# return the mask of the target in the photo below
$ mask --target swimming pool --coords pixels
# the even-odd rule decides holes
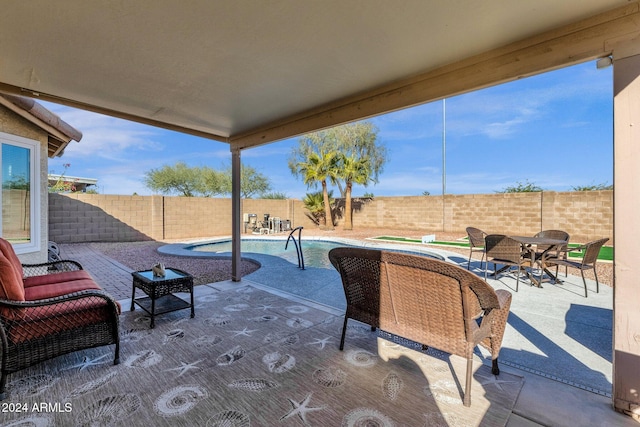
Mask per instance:
[[[293,264],[298,265],[296,249],[294,244],[291,240],[286,246],[286,240],[250,239],[241,239],[241,251],[244,253],[255,253],[276,256],[284,259]],[[357,245],[349,244],[339,242],[320,240],[303,240],[301,244],[304,258],[305,267],[310,267],[332,269],[328,256],[328,252],[334,248],[348,246],[357,247]],[[230,239],[225,241],[197,244],[184,247],[187,250],[197,252],[206,252],[218,254],[224,254],[231,253],[232,249],[232,243]],[[391,248],[386,249],[426,256],[438,259],[442,259],[442,257],[432,254],[422,252],[403,250]]]
[[[275,256],[282,258],[296,265],[298,264],[296,249],[294,243],[290,241],[287,246],[285,240],[247,239],[241,239],[241,251],[244,253],[256,253]],[[304,262],[306,267],[326,268],[332,268],[327,255],[330,250],[336,247],[351,246],[334,242],[313,240],[309,241],[302,240],[302,249],[304,257]],[[232,243],[229,239],[228,241],[201,244],[185,247],[186,249],[198,252],[230,253],[232,249]]]

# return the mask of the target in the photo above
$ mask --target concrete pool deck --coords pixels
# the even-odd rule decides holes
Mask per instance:
[[[605,396],[611,396],[612,326],[612,287],[600,286],[600,293],[595,293],[595,282],[588,280],[589,296],[584,298],[581,277],[570,276],[560,285],[545,283],[542,289],[522,283],[516,294],[514,276],[500,276],[497,280],[489,278],[489,283],[496,289],[510,290],[514,295],[507,329],[501,354],[501,361],[519,369],[525,370]],[[343,311],[347,307],[339,274],[331,267],[323,268],[307,267],[303,270],[278,256],[246,252],[243,257],[257,261],[262,267],[244,278],[287,294]],[[328,241],[341,244],[374,248],[381,248],[429,254],[466,268],[468,259],[450,251],[393,244],[378,241],[364,242],[345,238],[333,239],[306,237],[303,242],[314,241]],[[184,243],[160,247],[159,252],[174,255],[191,255],[197,252],[184,249]],[[473,261],[472,271],[484,278],[484,270],[480,270],[478,261]],[[287,240],[271,237],[250,239],[283,241]]]

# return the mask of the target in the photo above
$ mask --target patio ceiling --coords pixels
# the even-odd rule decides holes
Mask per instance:
[[[640,30],[638,3],[625,0],[533,0],[435,1],[419,0],[227,1],[195,0],[187,3],[167,0],[107,1],[102,2],[34,0],[4,3],[0,21],[0,91],[31,96],[231,143],[235,148],[246,148],[487,86],[613,53],[618,44],[637,37]]]

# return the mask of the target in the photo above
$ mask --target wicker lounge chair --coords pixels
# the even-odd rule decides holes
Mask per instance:
[[[483,231],[477,228],[471,227],[467,227],[466,231],[468,235],[470,250],[468,265],[467,270],[468,268],[469,271],[473,252],[481,252],[482,254],[480,267],[482,270],[483,260],[485,256],[485,238],[487,234]]]
[[[487,264],[490,262],[494,264],[494,276],[498,276],[497,264],[501,264],[508,267],[517,266],[516,279],[516,292],[518,291],[520,275],[521,270],[526,272],[525,266],[532,266],[536,260],[532,260],[529,252],[522,249],[522,244],[508,236],[496,234],[492,234],[485,237],[485,248],[487,260]],[[487,268],[485,271],[485,282],[487,279]],[[502,270],[508,272],[510,268]]]
[[[0,351],[1,357],[0,400],[4,399],[7,380],[9,374],[58,356],[84,349],[106,345],[115,344],[114,355],[114,364],[119,363],[119,321],[120,305],[104,292],[78,262],[65,260],[33,265],[24,265],[20,263],[10,243],[0,237]]]
[[[340,350],[344,348],[345,334],[348,319],[354,319],[393,334],[467,359],[466,384],[463,400],[464,406],[470,406],[470,395],[472,375],[472,359],[474,348],[479,344],[489,349],[492,356],[492,371],[495,376],[499,374],[498,359],[511,301],[511,293],[505,290],[496,291],[475,275],[453,264],[421,256],[385,251],[347,247],[331,249],[328,258],[341,275],[347,302],[347,306],[340,345]]]
[[[583,280],[585,295],[587,298],[587,286],[584,274],[584,270],[593,269],[596,282],[596,292],[599,293],[599,284],[597,275],[596,264],[601,247],[610,239],[606,238],[602,238],[588,243],[579,247],[569,248],[563,250],[559,256],[546,258],[545,263],[549,265],[556,265],[556,278],[557,276],[558,266],[562,265],[579,269]],[[582,252],[582,260],[578,261],[569,260],[566,256],[566,252]]]

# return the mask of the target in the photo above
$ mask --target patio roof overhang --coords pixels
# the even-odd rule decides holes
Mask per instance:
[[[30,98],[5,94],[0,93],[0,105],[10,110],[42,129],[48,134],[47,152],[48,157],[52,158],[58,156],[62,156],[67,145],[73,140],[79,142],[82,137],[82,133],[61,119],[61,118]]]
[[[504,82],[590,59],[610,55],[618,44],[637,38],[640,31],[638,3],[625,0],[540,0],[464,2],[327,0],[322,2],[278,1],[193,1],[188,3],[150,0],[132,2],[36,1],[5,4],[0,20],[0,91],[40,98],[229,143],[241,149]]]

